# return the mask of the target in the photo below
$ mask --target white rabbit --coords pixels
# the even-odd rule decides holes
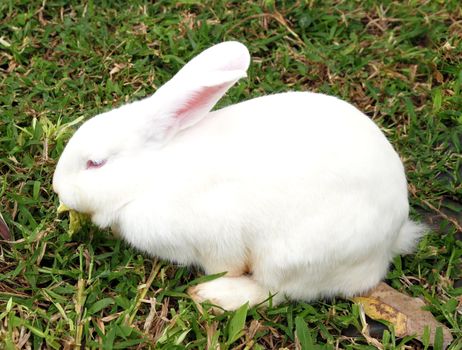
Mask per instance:
[[[385,275],[391,259],[397,254],[411,252],[425,227],[409,220],[406,177],[400,158],[377,126],[365,115],[348,103],[328,95],[305,92],[292,92],[261,97],[210,112],[215,103],[238,80],[245,76],[250,60],[246,47],[236,42],[224,42],[206,50],[192,60],[152,96],[93,117],[78,129],[64,150],[55,170],[53,185],[61,201],[70,208],[90,214],[93,222],[101,228],[112,227],[131,245],[151,255],[182,264],[201,266],[208,275],[227,271],[225,276],[193,287],[188,292],[197,303],[206,300],[231,311],[246,302],[252,305],[263,303],[272,294],[274,305],[285,298],[308,301],[318,297],[351,296],[373,288]]]

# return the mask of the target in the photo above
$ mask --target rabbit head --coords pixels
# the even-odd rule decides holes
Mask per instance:
[[[92,215],[95,223],[103,227],[109,224],[112,216],[143,189],[143,170],[146,162],[155,162],[155,155],[176,133],[197,123],[207,114],[226,91],[241,78],[246,76],[246,72],[250,62],[250,58],[247,48],[238,42],[225,42],[207,49],[190,61],[169,81],[149,97],[98,115],[85,122],[75,133],[66,146],[57,164],[53,179],[53,187],[62,202],[71,209]],[[148,159],[144,156],[146,152],[151,152]]]

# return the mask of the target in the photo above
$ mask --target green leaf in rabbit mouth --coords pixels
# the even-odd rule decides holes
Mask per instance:
[[[69,224],[68,231],[67,231],[70,237],[71,237],[76,233],[80,231],[82,227],[85,223],[90,221],[90,215],[78,212],[68,207],[64,204],[61,201],[57,209],[57,211],[58,215],[67,212],[69,213]]]

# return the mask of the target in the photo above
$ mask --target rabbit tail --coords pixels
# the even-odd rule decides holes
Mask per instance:
[[[394,244],[393,251],[396,255],[403,254],[408,254],[413,252],[418,242],[423,235],[428,229],[426,225],[419,223],[417,223],[411,220],[407,219],[401,228],[397,238]]]

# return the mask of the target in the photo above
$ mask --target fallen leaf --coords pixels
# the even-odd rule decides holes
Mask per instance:
[[[5,240],[9,240],[10,238],[10,234],[9,229],[4,220],[0,212],[0,236]]]
[[[399,292],[382,282],[372,290],[366,294],[351,299],[355,302],[361,305],[366,315],[375,320],[383,320],[393,324],[396,336],[400,337],[413,336],[422,341],[423,340],[425,328],[428,327],[430,335],[430,343],[434,345],[436,329],[441,326],[443,337],[443,345],[446,349],[453,339],[450,330],[445,326],[436,320],[430,312],[422,309],[426,305],[420,298],[414,298]]]
[[[379,319],[385,320],[393,324],[396,334],[406,334],[407,328],[407,317],[402,313],[397,311],[392,307],[384,303],[380,300],[369,297],[357,297],[353,299],[357,303],[362,305],[365,312],[369,317],[376,320]]]
[[[438,83],[442,83],[444,82],[444,78],[441,72],[437,70],[435,70],[433,74],[434,77]]]
[[[116,74],[121,71],[121,70],[127,66],[127,64],[123,63],[116,63],[109,73],[112,80],[112,76]]]

